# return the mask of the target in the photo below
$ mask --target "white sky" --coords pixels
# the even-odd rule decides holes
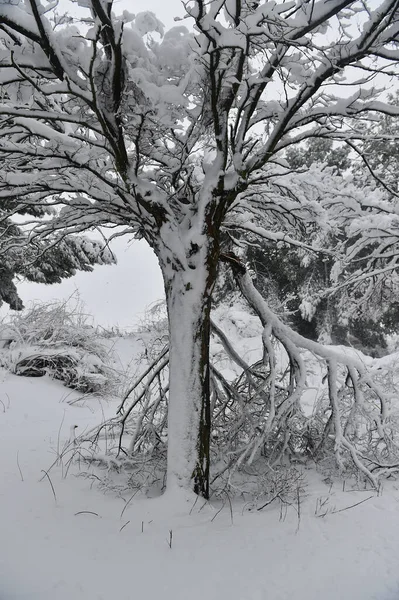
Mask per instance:
[[[74,277],[56,285],[22,283],[17,287],[26,307],[32,301],[65,300],[77,291],[88,312],[94,316],[96,322],[104,326],[118,325],[124,328],[132,327],[143,315],[147,306],[163,297],[163,283],[156,257],[146,243],[141,241],[128,242],[120,239],[113,243],[112,248],[118,259],[118,265],[96,267],[92,273],[79,273]],[[125,9],[136,14],[148,10],[154,12],[168,29],[174,25],[174,16],[184,14],[180,0],[115,0],[115,12],[121,12]],[[70,6],[70,2],[61,2],[60,7]],[[4,307],[0,312],[0,317],[6,313]]]
[[[174,26],[174,16],[184,16],[184,9],[181,0],[114,0],[114,12],[119,13],[119,7],[121,7],[121,12],[125,9],[135,14],[144,11],[151,11],[155,13],[157,17],[161,20],[167,29]]]

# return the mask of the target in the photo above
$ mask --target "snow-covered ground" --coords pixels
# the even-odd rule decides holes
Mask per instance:
[[[305,472],[308,484],[300,505],[300,519],[292,506],[281,516],[279,506],[273,504],[260,512],[248,511],[249,506],[237,501],[221,509],[221,504],[205,505],[201,501],[176,504],[173,497],[129,500],[132,494],[100,490],[97,478],[84,476],[87,466],[75,463],[68,468],[67,458],[45,474],[70,437],[74,425],[79,425],[79,433],[114,413],[115,405],[94,398],[74,403],[77,394],[48,378],[19,378],[0,369],[0,600],[132,600],[136,598],[174,600],[285,600],[397,600],[399,596],[399,483],[387,482],[380,497],[371,491],[351,491],[349,484],[343,492],[342,482],[323,482],[322,476],[311,470]],[[129,353],[129,339],[121,343]],[[339,511],[362,501],[358,506]]]

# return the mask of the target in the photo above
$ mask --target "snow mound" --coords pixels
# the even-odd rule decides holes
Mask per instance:
[[[50,304],[38,304],[21,314],[13,317],[6,323],[0,324],[0,365],[16,375],[34,377],[41,377],[47,374],[51,377],[61,381],[68,387],[84,392],[110,391],[111,387],[115,385],[115,375],[110,365],[111,359],[110,351],[99,341],[97,333],[79,306],[72,307],[65,303],[52,303]]]

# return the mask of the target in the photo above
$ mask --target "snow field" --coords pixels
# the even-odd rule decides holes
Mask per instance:
[[[55,466],[48,473],[51,483],[45,473],[69,438],[72,426],[79,425],[79,432],[96,424],[104,416],[112,416],[115,406],[94,399],[68,404],[79,396],[47,378],[20,378],[0,370],[0,469],[2,480],[0,491],[0,600],[106,600],[116,597],[122,600],[138,598],[173,600],[201,600],[285,600],[294,597],[298,600],[397,600],[399,596],[399,483],[387,483],[380,497],[371,491],[343,491],[342,482],[326,483],[314,471],[306,471],[308,486],[300,504],[300,520],[293,506],[281,511],[275,503],[261,512],[248,511],[249,505],[235,501],[231,511],[228,502],[220,512],[221,504],[205,505],[199,500],[179,501],[172,493],[157,499],[130,499],[133,494],[101,491],[95,478],[79,477],[79,464],[72,465],[64,479],[62,466]],[[334,512],[371,497],[368,501],[341,512]],[[92,474],[103,477],[106,471],[90,469]],[[88,468],[81,464],[81,472]]]

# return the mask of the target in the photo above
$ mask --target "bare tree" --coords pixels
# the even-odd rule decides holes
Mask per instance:
[[[241,229],[249,229],[266,208],[285,215],[294,224],[300,199],[278,181],[287,171],[282,154],[290,146],[314,136],[345,140],[361,139],[363,128],[356,125],[370,110],[397,114],[397,108],[377,100],[372,81],[381,71],[397,77],[398,0],[384,0],[374,10],[364,2],[333,0],[253,3],[246,0],[192,0],[184,5],[194,33],[179,25],[163,35],[163,27],[152,13],[114,15],[112,0],[85,0],[79,3],[83,15],[79,22],[57,12],[57,3],[44,0],[14,0],[0,4],[0,70],[2,86],[0,108],[1,204],[18,199],[14,213],[40,206],[52,209],[51,217],[29,225],[31,241],[80,232],[94,226],[111,225],[146,239],[158,258],[165,285],[169,321],[168,486],[189,489],[208,498],[209,490],[211,411],[209,348],[211,300],[220,261],[236,262],[221,245],[221,231],[234,226],[238,214]],[[287,350],[292,364],[288,405],[295,405],[305,384],[300,355],[293,347],[299,341],[272,324]],[[336,404],[335,360],[328,355],[331,403]],[[267,393],[270,407],[275,387],[273,359],[269,359],[271,385]],[[240,286],[256,305],[245,278]],[[277,242],[285,232],[268,231]],[[339,417],[335,416],[335,432],[340,439]],[[347,192],[347,211],[351,205],[351,194]],[[286,241],[301,244],[292,237]]]

